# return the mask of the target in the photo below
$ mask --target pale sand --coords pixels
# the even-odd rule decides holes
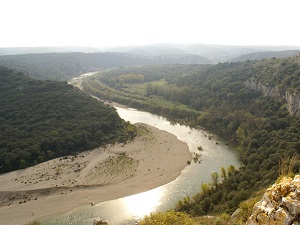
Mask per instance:
[[[170,182],[178,177],[183,169],[187,166],[187,161],[193,160],[188,148],[187,144],[178,140],[176,136],[145,124],[139,124],[140,127],[144,127],[145,131],[143,135],[138,135],[134,140],[124,144],[109,145],[105,147],[82,153],[76,156],[71,156],[55,159],[24,170],[14,171],[0,176],[0,224],[10,225],[25,224],[33,220],[56,213],[69,211],[77,207],[119,198],[149,190]]]

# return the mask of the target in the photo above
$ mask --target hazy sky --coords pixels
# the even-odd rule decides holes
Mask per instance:
[[[256,45],[300,45],[300,0],[0,0],[0,47],[55,46],[87,46],[104,47],[161,43],[192,43],[215,44]]]

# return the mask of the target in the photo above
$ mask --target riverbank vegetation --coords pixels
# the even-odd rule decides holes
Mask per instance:
[[[174,85],[170,89],[165,79],[171,77],[177,76],[191,72],[201,70],[207,67],[206,65],[161,65],[157,66],[133,67],[125,67],[115,70],[110,70],[88,78],[83,81],[82,86],[88,93],[106,100],[120,103],[132,107],[151,112],[156,114],[163,115],[171,119],[179,120],[183,123],[188,123],[196,119],[200,114],[198,111],[178,100],[178,98],[185,98],[184,93],[188,90],[180,89],[180,90]],[[153,86],[158,87],[167,88],[161,92],[168,93],[174,97],[172,99],[162,98],[162,96],[158,94],[152,94],[151,91]]]
[[[65,82],[33,80],[24,74],[4,67],[0,67],[0,173],[2,173],[18,169],[22,169],[45,161],[51,159],[66,155],[73,154],[107,144],[107,143],[122,142],[135,136],[136,132],[136,128],[132,125],[122,120],[118,115],[114,108],[107,106],[70,85]]]
[[[230,143],[236,146],[239,152],[242,164],[241,168],[222,168],[214,173],[214,182],[207,184],[199,194],[191,197],[187,197],[177,204],[175,210],[188,213],[193,216],[220,213],[233,213],[241,203],[258,191],[273,183],[279,175],[279,162],[283,159],[300,154],[300,119],[289,114],[284,103],[271,97],[265,97],[260,93],[246,87],[244,81],[254,79],[275,87],[280,84],[281,90],[298,90],[300,77],[299,57],[292,58],[280,59],[273,58],[266,60],[229,63],[220,63],[211,67],[195,66],[174,65],[168,68],[151,66],[135,68],[124,68],[109,71],[86,79],[83,83],[84,90],[92,94],[107,100],[116,102],[169,117],[193,126],[201,126],[220,135]],[[300,165],[297,160],[292,169],[293,172],[299,172]],[[125,77],[132,77],[130,83]],[[152,75],[146,71],[155,71]],[[165,68],[170,73],[164,73]]]

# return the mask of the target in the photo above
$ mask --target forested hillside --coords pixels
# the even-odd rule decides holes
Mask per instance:
[[[112,107],[107,106],[70,85],[65,82],[35,80],[24,74],[4,67],[0,67],[0,173],[6,172],[31,166],[44,161],[64,155],[73,154],[109,143],[125,141],[135,135],[135,131],[133,126],[123,121]]]
[[[299,172],[300,165],[296,159],[291,161],[295,164],[290,164],[292,155],[296,157],[300,152],[300,118],[289,114],[285,101],[269,96],[265,96],[261,93],[246,87],[244,82],[250,79],[265,83],[268,82],[268,86],[278,87],[283,90],[299,91],[300,67],[300,57],[292,57],[292,58],[230,63],[222,63],[206,68],[194,67],[187,71],[180,71],[177,67],[172,74],[159,73],[163,76],[153,75],[151,80],[146,75],[146,67],[132,73],[130,78],[147,77],[147,82],[137,79],[133,82],[128,80],[128,71],[124,73],[111,71],[109,77],[105,72],[96,77],[87,79],[84,83],[85,90],[105,98],[165,115],[194,126],[201,126],[220,135],[238,148],[243,166],[239,169],[233,167],[221,168],[212,175],[212,184],[202,184],[202,192],[191,198],[187,198],[176,205],[176,210],[188,212],[194,216],[222,212],[232,213],[243,200],[247,199],[255,192],[270,185],[282,174],[286,172],[284,168],[290,167],[292,172]]]
[[[187,85],[193,89],[191,99],[195,99],[196,96],[205,96],[205,98],[197,97],[198,101],[190,101],[195,109],[203,111],[202,115],[198,117],[197,123],[221,135],[237,146],[240,151],[243,166],[236,172],[222,170],[217,180],[211,185],[212,189],[204,191],[190,200],[177,204],[177,209],[188,212],[194,215],[201,215],[208,213],[224,211],[233,212],[242,200],[246,199],[253,193],[261,188],[266,187],[276,180],[279,175],[279,164],[291,157],[300,153],[300,117],[292,117],[287,110],[285,102],[269,97],[265,97],[260,93],[245,87],[244,82],[249,79],[257,79],[274,87],[278,84],[277,79],[281,80],[281,89],[298,89],[294,84],[298,84],[300,77],[299,57],[283,59],[274,59],[241,63],[225,63],[214,66],[199,74],[194,74],[187,79],[179,78],[168,81],[177,85]],[[299,172],[299,163],[292,166],[294,172]],[[293,79],[293,86],[289,83],[284,81]],[[222,184],[217,183],[222,179]]]
[[[47,79],[63,81],[68,80],[79,75],[87,72],[91,72],[114,67],[127,66],[137,66],[155,64],[174,64],[178,63],[185,64],[204,64],[212,62],[209,59],[196,55],[187,54],[183,55],[175,55],[153,56],[149,57],[123,53],[111,53],[54,53],[34,54],[12,55],[8,55],[0,56],[0,66],[4,66],[18,70],[29,74],[29,76],[39,79]]]
[[[230,61],[234,62],[241,61],[254,60],[258,60],[274,58],[284,58],[291,57],[299,55],[300,51],[300,50],[287,50],[283,51],[276,51],[258,52],[254,52],[247,54],[242,55],[231,60]]]

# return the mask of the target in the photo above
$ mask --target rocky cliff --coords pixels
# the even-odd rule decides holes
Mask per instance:
[[[267,190],[263,197],[260,201],[256,203],[253,209],[252,214],[249,218],[246,224],[249,225],[300,225],[300,175],[297,175],[293,178],[289,178],[285,177],[278,183],[277,183]]]
[[[248,88],[255,90],[262,93],[265,96],[269,96],[274,98],[285,103],[290,114],[296,116],[300,116],[300,94],[297,92],[291,93],[287,91],[283,91],[276,87],[269,86],[268,84],[263,84],[257,81],[253,80],[248,80],[244,82],[244,85]]]

